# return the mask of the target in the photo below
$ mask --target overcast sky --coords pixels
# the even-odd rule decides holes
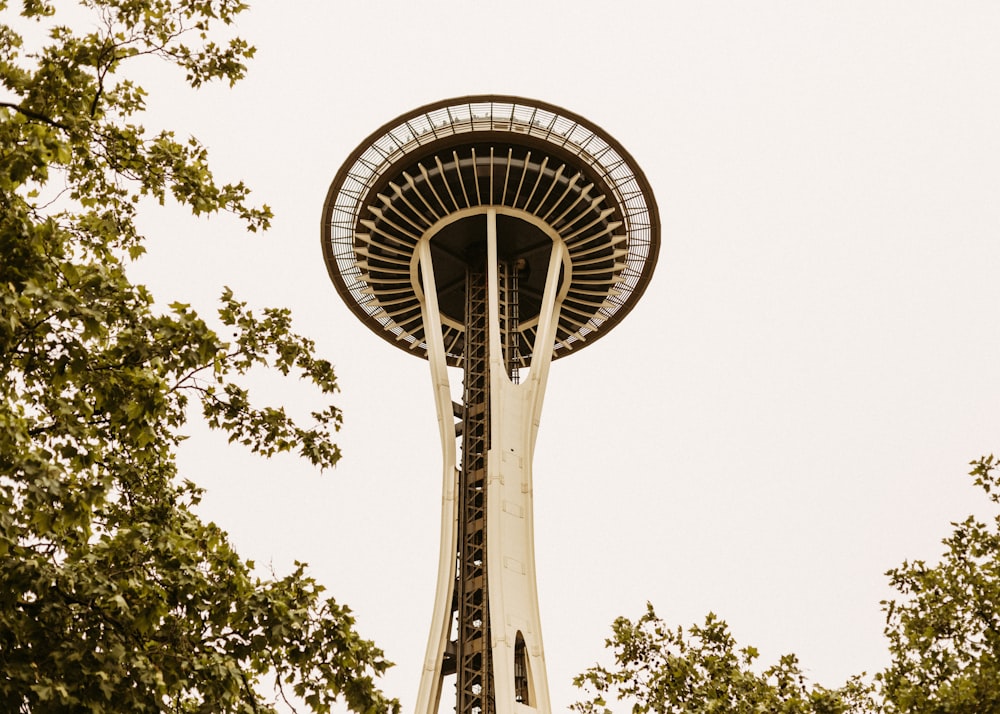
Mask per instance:
[[[507,93],[542,100],[583,115],[618,139],[644,169],[659,203],[663,228],[659,265],[644,297],[612,335],[552,366],[534,469],[538,586],[553,708],[562,711],[576,696],[569,679],[599,658],[613,617],[639,615],[648,599],[670,624],[691,624],[712,610],[728,621],[739,643],[759,646],[764,663],[795,651],[812,679],[832,688],[854,672],[879,670],[886,661],[879,601],[889,594],[883,572],[906,558],[935,558],[951,521],[988,508],[969,483],[967,461],[998,448],[1000,389],[1000,42],[1000,5],[992,2],[472,2],[303,2],[255,4],[237,30],[259,48],[248,79],[236,87],[185,92],[177,76],[150,68],[150,127],[171,126],[208,144],[219,179],[245,179],[278,216],[269,235],[247,238],[231,218],[196,221],[169,207],[144,213],[152,248],[135,272],[165,302],[180,298],[208,312],[224,284],[257,307],[285,304],[338,370],[346,421],[339,438],[345,457],[336,470],[322,475],[291,457],[261,461],[195,427],[180,457],[188,475],[209,489],[202,511],[229,531],[242,554],[283,573],[302,559],[397,664],[384,685],[411,710],[430,622],[438,552],[440,457],[428,365],[373,336],[339,300],[321,258],[319,225],[324,193],[347,154],[379,125],[421,104],[473,93]],[[306,409],[309,392],[268,380],[260,394]]]

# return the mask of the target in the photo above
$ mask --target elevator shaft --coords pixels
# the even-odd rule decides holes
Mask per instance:
[[[488,291],[488,271],[478,266],[468,270],[466,277],[466,308],[463,403],[462,408],[462,457],[459,475],[459,517],[455,611],[457,630],[454,648],[456,655],[456,713],[461,714],[493,714],[495,710],[493,686],[486,547],[487,543],[487,461],[490,442]],[[515,381],[518,370],[517,297],[517,276],[515,267],[503,262],[498,265],[500,326],[507,374]]]
[[[489,447],[489,379],[486,271],[469,269],[466,278],[466,327],[464,385],[462,423],[462,458],[458,478],[459,514],[456,588],[457,628],[455,647],[457,654],[456,714],[493,714],[495,708],[492,687],[492,665],[489,619],[486,538],[487,454]]]

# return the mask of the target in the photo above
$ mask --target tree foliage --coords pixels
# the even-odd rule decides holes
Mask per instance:
[[[659,617],[648,603],[646,612],[634,622],[626,618],[617,618],[612,627],[612,635],[604,644],[613,651],[614,664],[610,669],[597,664],[575,679],[574,683],[588,692],[591,698],[572,706],[580,714],[610,714],[609,699],[630,704],[633,714],[659,714],[754,714],[761,712],[780,714],[841,714],[870,711],[871,689],[859,677],[836,691],[808,684],[794,655],[784,655],[776,663],[761,670],[755,665],[760,653],[753,647],[738,648],[725,623],[710,612],[703,625],[671,629]]]
[[[218,316],[229,338],[223,339],[189,306],[177,302],[159,310],[147,288],[129,281],[126,264],[145,250],[135,219],[144,197],[177,201],[196,215],[227,211],[253,231],[268,228],[270,210],[250,204],[247,186],[214,180],[203,145],[169,131],[149,132],[139,122],[147,94],[126,73],[135,60],[154,57],[179,67],[192,87],[211,81],[237,82],[254,50],[239,37],[217,40],[246,6],[237,0],[80,0],[75,29],[59,22],[67,5],[25,0],[17,11],[0,0],[0,74],[6,100],[0,106],[0,710],[28,712],[272,712],[274,698],[292,694],[316,712],[327,712],[339,698],[358,713],[398,710],[378,689],[374,679],[389,666],[378,649],[355,632],[349,609],[327,598],[301,566],[285,577],[260,578],[233,550],[222,530],[195,514],[201,491],[178,474],[174,454],[191,407],[199,404],[210,425],[264,456],[291,450],[321,468],[333,466],[341,454],[332,439],[342,416],[332,403],[301,424],[279,407],[256,405],[241,379],[251,369],[266,368],[309,381],[326,400],[338,388],[331,364],[314,356],[314,343],[292,332],[287,310],[253,311],[225,290]],[[279,691],[268,693],[261,683],[277,677]]]
[[[610,700],[629,705],[634,714],[706,714],[713,712],[804,714],[909,714],[980,713],[1000,710],[1000,514],[989,525],[973,517],[954,524],[940,562],[908,561],[886,573],[899,597],[881,602],[886,616],[885,635],[889,645],[889,666],[870,679],[857,675],[839,689],[831,690],[806,682],[794,655],[786,655],[765,669],[757,666],[758,652],[752,647],[738,648],[725,623],[710,613],[702,626],[669,629],[649,605],[639,620],[616,619],[606,645],[614,657],[612,666],[594,665],[574,680],[588,696],[572,708],[583,714],[608,714]],[[991,455],[973,462],[971,476],[995,504],[1000,504],[1000,461]]]
[[[959,523],[954,523],[951,535],[943,541],[946,549],[939,563],[931,565],[919,560],[907,562],[888,572],[891,583],[900,598],[884,602],[891,664],[879,677],[891,712],[991,712],[1000,710],[1000,533],[1000,515],[988,524],[971,516]],[[971,474],[993,503],[1000,503],[1000,462],[991,455],[973,462]]]

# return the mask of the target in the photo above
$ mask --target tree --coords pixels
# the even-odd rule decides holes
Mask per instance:
[[[237,82],[254,50],[239,37],[218,38],[246,6],[238,0],[80,0],[83,33],[61,24],[53,3],[25,0],[16,14],[0,1],[0,77],[7,99],[0,106],[0,710],[27,712],[268,712],[285,693],[324,713],[339,699],[358,712],[398,711],[398,703],[383,696],[374,681],[389,665],[380,650],[357,634],[348,608],[322,596],[323,589],[298,566],[289,576],[260,578],[233,550],[222,531],[195,514],[201,491],[177,472],[175,454],[191,404],[200,406],[209,424],[264,456],[292,450],[322,469],[334,465],[341,454],[331,438],[342,418],[334,404],[316,410],[307,425],[290,418],[281,407],[257,406],[240,380],[251,369],[268,368],[310,381],[326,400],[338,387],[331,364],[315,356],[312,342],[292,332],[288,311],[272,308],[256,314],[226,290],[218,316],[229,339],[223,339],[189,306],[177,303],[160,310],[145,287],[130,282],[126,265],[145,250],[134,220],[144,198],[179,201],[197,215],[228,211],[253,231],[267,229],[271,211],[250,205],[247,186],[215,182],[203,147],[194,139],[181,141],[170,131],[150,133],[137,123],[147,94],[125,74],[135,60],[157,58],[178,67],[193,88],[210,81]],[[49,32],[35,49],[26,38]],[[261,683],[274,679],[278,690],[268,693]]]
[[[650,607],[636,622],[619,617],[606,644],[615,657],[612,668],[596,665],[574,679],[576,685],[587,691],[589,698],[572,707],[583,714],[607,713],[607,698],[631,703],[634,713],[774,712],[811,714],[879,712],[885,714],[978,713],[1000,711],[1000,548],[1000,514],[989,525],[971,516],[953,527],[940,562],[932,566],[921,560],[906,562],[886,573],[899,597],[881,602],[886,618],[885,635],[889,644],[890,665],[871,680],[854,676],[841,689],[831,690],[806,683],[794,655],[787,655],[763,671],[753,665],[759,654],[753,647],[738,649],[724,622],[711,613],[702,626],[669,630]],[[1000,504],[1000,461],[991,455],[972,462],[971,476],[993,503]]]
[[[906,562],[887,573],[900,598],[882,602],[887,616],[886,632],[892,664],[879,676],[889,712],[992,712],[1000,710],[1000,532],[1000,515],[989,525],[971,516],[959,523],[953,523],[953,533],[943,541],[946,549],[939,563],[932,566],[920,560]],[[971,474],[993,503],[1000,503],[1000,462],[991,455],[973,462]]]
[[[629,703],[634,714],[653,712],[657,714],[754,714],[761,712],[779,714],[841,714],[872,711],[872,688],[858,677],[837,691],[806,683],[795,655],[783,655],[777,663],[759,671],[755,665],[760,653],[753,647],[738,648],[725,623],[710,612],[703,626],[693,625],[685,632],[683,628],[670,629],[656,614],[652,605],[648,604],[646,612],[634,622],[626,618],[617,618],[612,627],[612,635],[604,644],[613,651],[614,667],[596,665],[574,679],[574,684],[588,692],[590,698],[571,707],[582,714],[609,714],[608,699]]]

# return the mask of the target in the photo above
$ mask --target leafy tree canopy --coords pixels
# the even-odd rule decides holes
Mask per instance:
[[[650,604],[647,611],[635,621],[619,617],[612,626],[612,635],[605,643],[614,655],[614,666],[594,665],[573,682],[590,693],[590,698],[571,707],[582,714],[608,714],[622,711],[623,707],[609,706],[609,700],[631,704],[633,714],[758,714],[842,714],[872,711],[871,687],[858,677],[838,690],[830,690],[807,683],[794,654],[782,656],[777,663],[761,670],[755,663],[760,655],[754,647],[738,648],[726,624],[710,612],[703,625],[672,629],[659,618]]]
[[[882,603],[887,619],[886,635],[889,643],[890,666],[878,676],[890,712],[1000,712],[1000,518],[998,514],[990,524],[971,517],[953,525],[953,532],[943,542],[946,548],[939,563],[931,565],[919,560],[907,562],[887,573],[899,597]],[[1000,461],[990,455],[972,463],[971,475],[993,503],[1000,503]]]
[[[989,525],[973,517],[954,524],[940,562],[931,566],[923,561],[906,562],[886,573],[899,597],[881,602],[886,616],[885,635],[889,644],[890,666],[870,679],[856,676],[839,689],[829,689],[807,682],[794,655],[786,655],[766,669],[755,665],[759,655],[754,647],[738,648],[725,623],[710,613],[702,626],[670,629],[656,614],[651,604],[638,620],[616,619],[606,645],[614,657],[612,666],[595,665],[574,680],[588,697],[572,707],[582,714],[604,714],[621,710],[608,701],[630,706],[633,714],[708,714],[713,712],[799,714],[895,714],[980,713],[1000,710],[1000,514]],[[994,503],[1000,503],[1000,462],[991,455],[971,463],[974,481]]]
[[[222,530],[196,516],[200,490],[177,473],[174,454],[191,407],[200,406],[209,424],[264,456],[291,450],[321,468],[333,466],[341,454],[332,439],[342,415],[331,403],[302,425],[278,407],[258,406],[239,380],[251,369],[267,368],[309,381],[327,400],[338,387],[331,364],[314,356],[314,343],[292,332],[288,311],[273,308],[256,314],[225,290],[219,312],[225,340],[187,304],[158,309],[146,288],[130,282],[125,266],[145,249],[135,219],[143,197],[176,201],[196,215],[228,212],[254,231],[268,228],[270,210],[249,204],[247,186],[214,180],[203,145],[169,131],[149,132],[139,122],[147,94],[126,72],[137,58],[157,58],[178,67],[193,88],[210,81],[237,82],[254,50],[241,38],[216,39],[247,5],[237,0],[79,0],[73,27],[63,24],[68,2],[25,1],[15,10],[0,2],[0,289],[0,710],[27,712],[268,712],[285,693],[321,713],[340,699],[357,712],[397,711],[399,704],[381,694],[374,681],[389,665],[376,647],[356,634],[349,609],[321,596],[323,589],[298,567],[287,577],[262,579],[233,550]]]

